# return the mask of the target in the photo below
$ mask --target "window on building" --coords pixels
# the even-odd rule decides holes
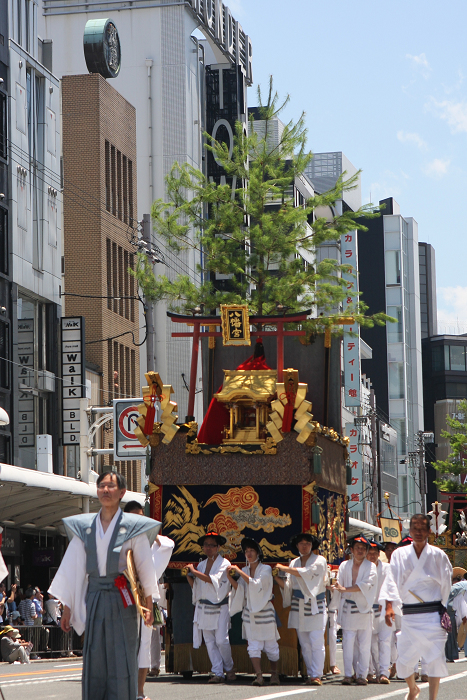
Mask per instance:
[[[134,322],[135,318],[135,281],[133,276],[129,274],[129,269],[134,269],[134,264],[135,256],[124,249],[116,243],[107,238],[106,246],[107,268],[106,274],[107,286],[107,308],[127,319]]]
[[[17,226],[27,231],[28,200],[27,195],[27,175],[24,175],[23,169],[19,167],[17,175]]]
[[[122,167],[122,163],[121,152],[117,150],[116,179],[117,177],[117,210],[116,214],[118,219],[122,220]]]
[[[406,420],[402,418],[391,418],[391,426],[396,430],[397,438],[397,455],[405,455],[407,452],[407,435]]]
[[[0,386],[5,389],[10,388],[10,373],[9,352],[9,325],[4,322],[0,322]]]
[[[397,459],[396,446],[387,441],[383,439],[380,442],[380,462],[382,471],[392,476],[397,477],[398,470],[397,469]]]
[[[404,398],[405,394],[404,387],[404,363],[400,362],[388,362],[389,370],[389,399],[399,399]]]
[[[401,285],[401,256],[399,250],[387,250],[385,253],[385,261],[386,283],[387,286]]]
[[[444,362],[444,351],[443,346],[440,345],[432,347],[432,372],[440,372],[445,369]]]
[[[105,144],[105,186],[106,208],[108,212],[112,214],[125,223],[132,223],[133,211],[132,161],[125,156],[108,141],[106,139]]]
[[[111,146],[110,151],[110,162],[111,184],[111,214],[116,215],[117,200],[116,191],[116,150],[114,146]]]
[[[21,47],[22,43],[22,18],[23,14],[22,10],[23,0],[17,0],[17,42]]]
[[[7,120],[7,98],[4,93],[0,93],[0,157],[7,159],[7,141],[8,137],[7,128],[8,121]]]
[[[398,321],[395,323],[388,322],[386,326],[387,330],[387,339],[389,343],[403,342],[403,321],[402,306],[387,306],[387,314]]]
[[[31,4],[30,0],[25,0],[25,47],[26,51],[30,52],[30,31],[31,19],[30,15],[31,9]]]
[[[108,141],[105,141],[105,186],[106,208],[109,213],[111,210],[111,189],[110,180],[111,176],[110,169],[110,145]]]
[[[0,207],[0,272],[6,275],[8,274],[8,212]]]
[[[450,346],[450,369],[453,371],[465,371],[466,368],[465,363],[465,346]]]
[[[459,383],[446,383],[446,398],[463,399],[467,398],[467,384]]]

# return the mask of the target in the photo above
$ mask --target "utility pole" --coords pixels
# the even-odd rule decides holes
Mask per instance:
[[[434,440],[434,434],[420,430],[417,433],[417,442],[418,450],[417,450],[419,466],[420,478],[421,511],[424,515],[426,513],[427,478],[426,465],[425,443]]]
[[[426,478],[425,455],[425,447],[424,432],[420,430],[417,433],[418,458],[419,462],[420,484],[421,506],[421,513],[426,515]]]
[[[154,314],[153,303],[145,298],[145,309],[147,329],[146,347],[147,353],[147,371],[155,371],[155,350],[154,343],[155,339],[154,324]],[[142,221],[142,240],[147,243],[149,249],[151,246],[151,219],[149,214],[144,214]]]

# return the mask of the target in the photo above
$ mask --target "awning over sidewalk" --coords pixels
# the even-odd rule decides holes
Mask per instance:
[[[374,538],[374,535],[378,535],[382,536],[382,529],[364,521],[355,518],[349,517],[349,527],[346,532],[348,539],[361,533],[370,538]]]
[[[0,464],[0,522],[14,527],[35,530],[57,528],[60,524],[63,517],[84,512],[83,507],[84,497],[89,497],[89,512],[97,512],[100,507],[95,484],[86,484],[73,478],[56,475],[4,464]],[[127,491],[123,500],[124,503],[134,499],[144,505],[145,494]]]

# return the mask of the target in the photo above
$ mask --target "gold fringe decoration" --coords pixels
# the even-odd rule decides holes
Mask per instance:
[[[192,653],[193,665],[193,670],[199,673],[204,674],[210,673],[212,665],[209,658],[205,644],[203,643],[199,649],[193,649]]]
[[[173,649],[174,653],[173,657],[174,661],[173,673],[181,673],[193,670],[192,661],[192,651],[193,651],[191,643],[186,643],[184,644],[174,644]]]

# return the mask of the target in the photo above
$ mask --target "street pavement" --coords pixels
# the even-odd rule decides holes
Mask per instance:
[[[195,674],[191,681],[183,680],[181,676],[166,674],[163,669],[159,678],[147,680],[145,687],[146,696],[152,700],[254,700],[259,697],[265,700],[288,700],[339,700],[345,696],[346,700],[390,700],[395,697],[404,700],[406,689],[405,681],[393,680],[389,686],[371,685],[366,687],[341,685],[339,677],[329,677],[320,688],[305,687],[300,679],[286,679],[280,687],[266,685],[261,688],[250,686],[254,676],[239,675],[236,683],[227,685],[207,685],[208,676]],[[29,665],[0,665],[0,688],[3,694],[3,700],[50,700],[54,698],[64,698],[71,700],[81,700],[81,660],[67,659],[36,662]],[[441,681],[439,700],[467,700],[467,659],[462,658],[459,662],[448,664],[449,677]],[[420,684],[421,691],[420,700],[428,700],[428,684]],[[342,664],[342,654],[338,652],[338,664]]]

